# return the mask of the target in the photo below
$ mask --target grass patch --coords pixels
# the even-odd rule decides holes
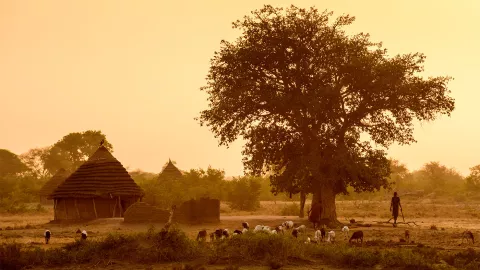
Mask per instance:
[[[61,248],[43,249],[34,246],[12,243],[0,245],[0,269],[21,269],[26,267],[43,266],[63,266],[73,264],[95,264],[99,262],[113,260],[144,264],[161,263],[167,262],[213,264],[236,266],[241,265],[263,264],[275,269],[290,264],[307,264],[319,261],[336,266],[349,268],[381,266],[385,268],[416,269],[441,269],[445,267],[464,269],[478,269],[480,258],[480,254],[472,249],[453,254],[428,247],[403,248],[386,246],[382,244],[359,247],[341,243],[333,244],[305,244],[303,240],[293,238],[289,235],[272,235],[264,233],[248,233],[224,240],[202,243],[197,242],[187,237],[185,233],[174,227],[167,232],[163,231],[156,231],[154,227],[150,227],[146,233],[124,234],[112,234],[97,240],[78,241],[68,244]]]

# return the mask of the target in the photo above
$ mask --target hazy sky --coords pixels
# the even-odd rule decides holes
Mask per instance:
[[[152,1],[47,0],[37,1],[0,0],[0,146],[20,155],[31,148],[51,145],[68,133],[90,129],[101,130],[114,146],[114,154],[127,168],[158,172],[169,157],[182,169],[212,166],[225,169],[227,175],[243,174],[241,150],[242,142],[236,143],[229,148],[218,147],[217,141],[207,128],[199,126],[193,118],[207,106],[205,93],[198,90],[204,85],[210,59],[222,39],[233,40],[239,33],[231,28],[231,22],[263,6],[259,0],[227,1]],[[353,0],[291,1],[264,2],[276,6],[296,5],[302,7],[315,6],[321,10],[333,10],[337,16],[346,12],[358,18],[349,29],[353,32],[369,32],[375,41],[382,41],[391,53],[424,52],[427,58],[425,75],[449,75],[455,78],[450,87],[456,100],[456,109],[451,118],[443,117],[435,122],[418,126],[415,133],[418,143],[411,146],[393,147],[389,152],[391,156],[407,164],[410,169],[419,169],[425,162],[438,161],[467,175],[469,167],[480,163],[480,127],[477,121],[480,96],[478,85],[480,54],[480,0],[444,1],[363,1]]]

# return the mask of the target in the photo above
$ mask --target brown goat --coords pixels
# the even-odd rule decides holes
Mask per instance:
[[[472,241],[472,244],[474,244],[474,236],[472,232],[468,230],[467,230],[463,232],[462,235],[462,242],[463,244],[463,240],[465,239],[467,240],[467,244],[469,239],[473,240]]]
[[[357,243],[359,239],[360,240],[362,244],[363,242],[363,231],[355,231],[352,235],[349,241],[350,244],[353,241],[351,240],[356,240]]]

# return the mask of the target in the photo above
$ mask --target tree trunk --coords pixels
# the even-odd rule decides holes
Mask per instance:
[[[300,194],[300,211],[299,216],[300,218],[304,218],[304,210],[306,198],[306,194],[303,190]]]
[[[336,196],[334,192],[333,187],[326,185],[320,188],[313,193],[312,204],[316,203],[320,203],[321,207],[320,224],[325,225],[330,228],[334,228],[340,226],[341,224],[337,219],[335,200]]]

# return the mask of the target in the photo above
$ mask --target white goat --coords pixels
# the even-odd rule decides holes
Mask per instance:
[[[255,233],[261,231],[262,231],[264,226],[262,225],[257,225],[254,229],[254,231]]]
[[[328,234],[327,238],[327,242],[335,242],[335,233],[332,229],[332,231],[329,231]]]
[[[344,235],[344,239],[347,240],[349,236],[349,230],[348,226],[344,226],[342,229],[342,231]]]
[[[304,225],[300,225],[300,226],[296,228],[298,232],[302,233],[306,233],[306,226]]]
[[[286,221],[282,223],[282,226],[286,228],[286,229],[290,229],[293,228],[294,224],[293,221]]]

